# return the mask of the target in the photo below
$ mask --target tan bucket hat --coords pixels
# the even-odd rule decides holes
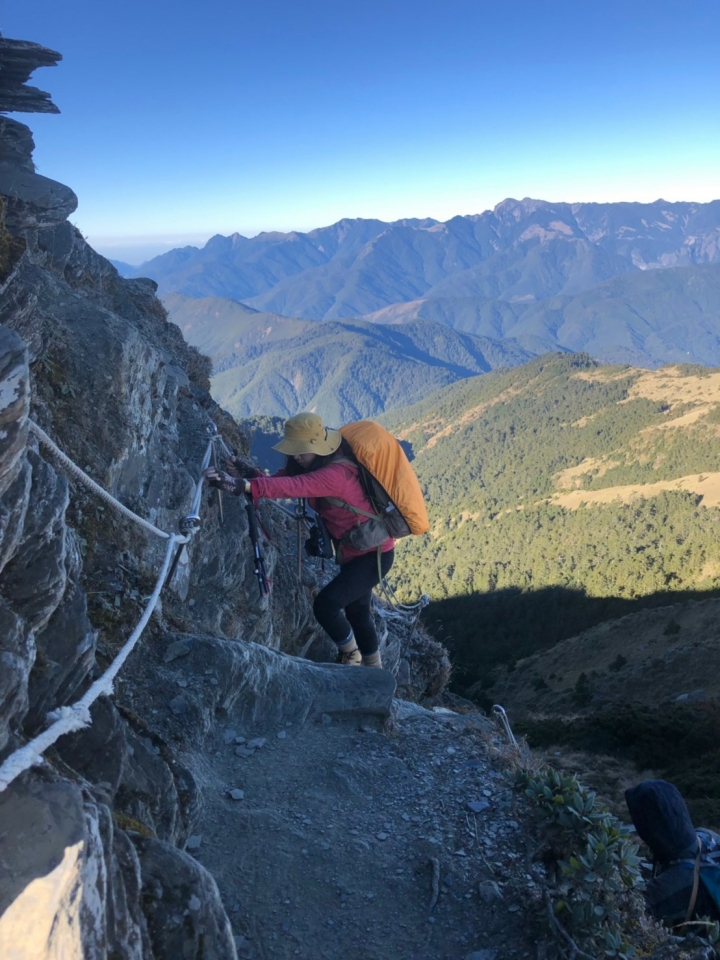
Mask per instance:
[[[308,412],[304,412],[286,420],[284,427],[285,438],[272,448],[291,456],[310,453],[322,456],[332,454],[339,448],[342,438],[339,431],[326,428],[318,415]]]

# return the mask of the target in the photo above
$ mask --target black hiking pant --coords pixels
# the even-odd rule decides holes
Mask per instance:
[[[352,630],[361,653],[366,656],[375,653],[378,648],[378,639],[371,611],[371,589],[379,583],[377,552],[373,551],[353,559],[344,564],[335,578],[317,594],[313,608],[316,619],[334,642],[340,644],[347,640]],[[394,550],[381,554],[381,568],[383,577],[390,570],[394,559]]]

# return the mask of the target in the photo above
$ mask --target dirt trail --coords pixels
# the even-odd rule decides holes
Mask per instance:
[[[205,812],[196,832],[202,841],[195,854],[215,875],[236,933],[239,957],[257,960],[300,957],[304,960],[436,960],[495,960],[537,956],[536,938],[525,913],[529,899],[537,898],[542,867],[527,868],[527,835],[510,785],[488,755],[488,721],[476,715],[426,714],[416,716],[387,725],[331,720],[276,730],[253,752],[252,735],[228,723],[211,737],[203,767],[195,769],[205,793]],[[434,861],[439,872],[438,901],[431,913]],[[230,798],[232,788],[244,792],[241,799]]]

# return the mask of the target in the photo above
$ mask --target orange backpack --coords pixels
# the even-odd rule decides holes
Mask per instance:
[[[340,427],[341,436],[348,442],[359,465],[360,481],[376,513],[369,513],[336,498],[326,497],[327,501],[370,519],[347,534],[343,539],[362,550],[377,545],[389,537],[397,539],[409,535],[420,535],[429,531],[429,521],[420,484],[400,444],[385,428],[370,420],[363,420]]]

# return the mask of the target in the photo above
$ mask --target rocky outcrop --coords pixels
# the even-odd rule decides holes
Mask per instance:
[[[0,60],[2,64],[2,73],[0,91],[0,111],[9,111],[59,113],[58,108],[51,102],[49,94],[27,85],[27,81],[36,68],[43,66],[55,66],[61,58],[61,54],[35,43],[0,37]]]
[[[258,595],[242,503],[209,492],[203,501],[201,533],[193,539],[141,643],[122,671],[112,700],[103,697],[92,706],[92,726],[58,741],[43,766],[21,775],[1,796],[0,955],[17,960],[54,957],[137,960],[232,960],[235,954],[230,927],[213,878],[183,849],[203,808],[200,779],[206,738],[224,716],[251,728],[334,715],[387,715],[396,681],[389,672],[348,670],[291,656],[309,650],[320,660],[325,648],[311,611],[313,576],[301,580],[281,555],[292,552],[290,521],[267,510],[263,548],[274,589],[269,599]],[[209,429],[219,430],[229,446],[245,451],[244,435],[208,394],[208,364],[168,320],[151,281],[122,279],[66,219],[77,201],[71,190],[33,172],[31,131],[15,121],[0,117],[0,191],[5,223],[0,228],[0,363],[0,761],[43,726],[49,711],[73,702],[108,665],[136,622],[154,582],[166,545],[118,515],[60,472],[28,433],[29,413],[80,467],[130,508],[169,532],[188,511]],[[443,671],[410,666],[420,635],[402,638],[390,630],[385,642],[390,661],[419,692],[435,684]],[[20,66],[0,79],[0,110],[46,102],[12,85],[25,75]],[[13,48],[24,65],[55,62],[57,55],[31,44]]]

